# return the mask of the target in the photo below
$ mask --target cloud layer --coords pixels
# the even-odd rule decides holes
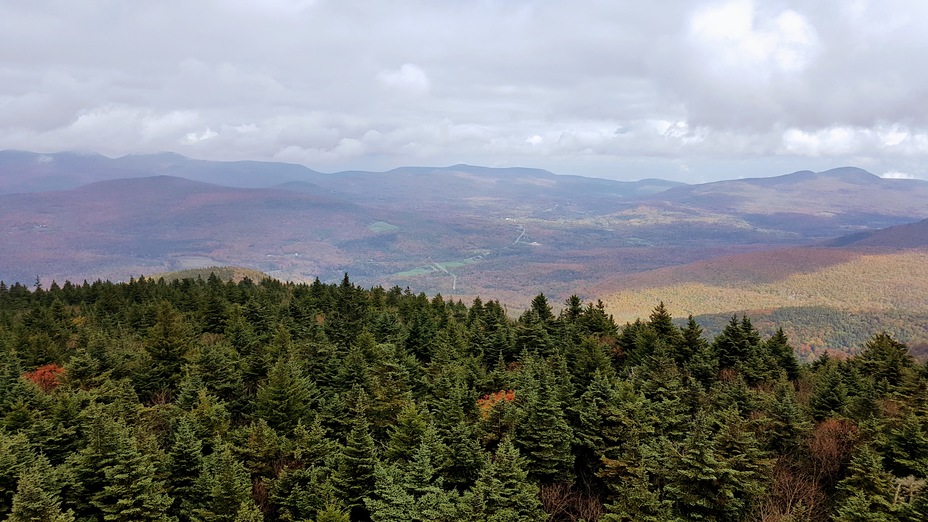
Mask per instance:
[[[139,4],[115,0],[79,1],[4,2],[0,9],[0,147],[43,151],[91,150],[110,155],[168,150],[207,159],[270,159],[302,163],[319,170],[386,169],[402,165],[467,163],[535,166],[563,173],[630,179],[652,176],[697,181],[733,176],[769,175],[852,164],[892,177],[928,175],[928,71],[920,67],[928,37],[921,24],[928,18],[928,3],[918,0],[816,2],[740,0],[635,3],[593,0],[577,3],[518,0],[361,2],[356,0],[164,1]]]

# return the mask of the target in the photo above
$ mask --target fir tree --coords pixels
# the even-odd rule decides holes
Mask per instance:
[[[167,513],[173,501],[166,493],[164,482],[157,478],[157,470],[149,455],[141,451],[135,438],[119,429],[111,463],[102,469],[105,479],[104,485],[101,492],[93,496],[92,502],[103,514],[103,520],[116,522],[153,521],[164,522],[172,520]]]
[[[351,510],[353,520],[367,517],[363,499],[371,494],[374,488],[374,469],[377,462],[376,448],[366,420],[360,413],[356,413],[354,421],[341,454],[334,484],[345,503]]]
[[[40,455],[31,466],[20,475],[16,493],[12,499],[12,509],[7,521],[12,522],[74,522],[74,515],[72,511],[63,512],[57,492],[59,488],[54,476],[54,472],[46,459]]]
[[[8,514],[11,510],[13,497],[17,489],[17,483],[21,474],[31,466],[35,460],[28,438],[22,433],[11,435],[0,428],[0,516]]]
[[[410,402],[401,411],[394,425],[390,430],[390,437],[384,455],[385,460],[399,462],[405,462],[410,460],[418,447],[428,426],[428,420],[426,416],[414,402]]]
[[[173,443],[168,454],[167,468],[168,474],[168,482],[173,500],[169,513],[184,520],[188,520],[197,502],[199,491],[197,485],[199,477],[203,470],[202,443],[197,437],[192,425],[186,417],[181,417],[175,429]]]
[[[370,514],[370,519],[374,522],[405,522],[414,520],[415,498],[407,491],[404,474],[396,465],[384,465],[379,463],[375,466],[374,473],[375,488],[372,495],[365,499],[365,505]]]
[[[234,458],[230,446],[217,441],[213,453],[205,458],[202,472],[197,482],[200,498],[199,506],[194,509],[194,518],[206,522],[232,522],[239,513],[243,503],[252,503],[252,485],[248,472],[243,464]]]
[[[145,385],[151,394],[160,391],[173,391],[179,382],[184,358],[193,346],[191,332],[189,327],[183,317],[169,301],[162,301],[157,308],[155,323],[149,330],[145,348],[150,357],[152,362],[145,378]]]
[[[846,478],[837,485],[842,498],[837,507],[834,520],[840,522],[887,521],[894,520],[893,512],[893,497],[895,486],[892,476],[883,469],[881,456],[871,447],[866,445],[858,449],[849,466]]]
[[[519,429],[518,443],[520,450],[527,458],[527,469],[532,480],[543,482],[568,482],[572,480],[574,459],[570,447],[573,436],[571,428],[566,421],[564,407],[559,399],[553,377],[548,370],[542,367],[541,372],[537,377],[537,387],[533,390],[526,390],[521,401],[523,416]]]
[[[908,352],[906,345],[894,340],[886,331],[876,335],[866,343],[865,347],[856,361],[860,366],[863,374],[873,379],[882,392],[896,387],[903,382],[906,372],[910,370],[914,364],[913,358]]]
[[[313,405],[318,397],[318,391],[313,383],[305,376],[296,360],[288,356],[278,360],[271,369],[265,382],[259,387],[256,399],[256,414],[267,422],[273,429],[285,432],[291,432],[299,422],[308,422],[311,418]]]
[[[792,381],[799,377],[799,366],[793,348],[789,344],[788,339],[781,326],[773,336],[768,339],[765,344],[766,351],[771,355],[781,369],[786,372],[787,378]]]
[[[472,504],[472,515],[475,520],[501,521],[543,520],[547,518],[540,503],[537,486],[529,480],[524,468],[524,462],[519,453],[510,440],[506,439],[501,443],[492,459],[482,471],[473,489]]]
[[[838,362],[829,361],[821,367],[815,376],[814,390],[809,399],[809,405],[813,418],[818,421],[834,415],[839,415],[843,413],[848,401],[848,392],[847,387],[843,381]]]

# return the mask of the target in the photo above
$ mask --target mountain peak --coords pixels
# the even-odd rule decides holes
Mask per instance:
[[[882,179],[878,176],[858,167],[845,166],[828,170],[818,173],[819,176],[839,179],[850,182],[869,183],[876,182]]]

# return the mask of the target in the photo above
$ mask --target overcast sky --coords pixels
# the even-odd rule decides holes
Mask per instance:
[[[720,1],[670,0],[640,1],[468,0],[162,0],[139,3],[122,0],[0,1],[0,149],[97,151],[108,156],[171,150],[194,158],[275,160],[300,163],[325,172],[352,169],[384,170],[405,165],[471,164],[540,167],[559,173],[626,179],[657,177],[695,182],[738,176],[764,176],[854,164],[884,176],[928,178],[928,3],[924,0]]]

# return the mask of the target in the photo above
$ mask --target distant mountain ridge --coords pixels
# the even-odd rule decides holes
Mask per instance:
[[[901,249],[899,248],[917,248],[928,247],[928,219],[913,223],[905,224],[873,231],[862,232],[840,237],[825,243],[827,246],[856,248],[877,247]]]
[[[242,188],[264,188],[288,181],[300,179],[310,180],[319,173],[300,165],[277,162],[238,161],[220,162],[191,159],[176,153],[166,153],[133,155],[111,158],[94,153],[59,152],[46,154],[3,149],[0,153],[0,194],[35,192],[72,189],[88,183],[126,178],[135,178],[165,175],[188,178],[197,181]]]
[[[280,279],[338,281],[347,271],[358,284],[411,287],[448,296],[484,296],[520,304],[544,289],[556,303],[582,288],[585,299],[597,299],[611,280],[692,263],[703,263],[730,254],[754,256],[750,262],[763,266],[763,251],[839,240],[830,251],[864,248],[879,241],[901,243],[914,233],[896,232],[897,236],[867,236],[872,230],[928,218],[928,181],[885,180],[859,169],[845,168],[819,173],[802,171],[774,178],[750,178],[697,185],[655,180],[628,182],[560,175],[537,169],[457,165],[446,167],[404,167],[385,172],[346,172],[326,175],[298,165],[254,162],[208,162],[167,153],[110,159],[97,155],[27,153],[0,151],[0,190],[62,182],[59,189],[0,194],[0,241],[12,248],[0,249],[0,280],[19,281],[109,278],[121,281],[137,275],[211,266],[248,266]],[[798,257],[776,269],[788,273]]]

